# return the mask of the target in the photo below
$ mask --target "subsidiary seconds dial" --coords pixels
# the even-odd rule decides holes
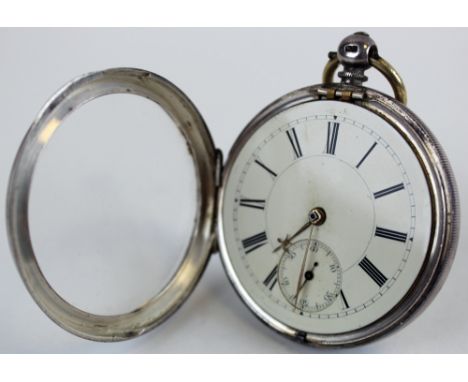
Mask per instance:
[[[340,264],[338,259],[331,249],[322,242],[315,240],[310,240],[305,239],[290,245],[282,256],[279,265],[278,275],[279,285],[284,297],[293,307],[298,309],[302,315],[303,312],[315,312],[323,310],[333,303],[339,295],[341,288],[342,273]]]

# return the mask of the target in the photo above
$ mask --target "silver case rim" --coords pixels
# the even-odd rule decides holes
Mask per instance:
[[[113,68],[83,75],[71,81],[55,93],[40,111],[25,136],[19,148],[10,174],[6,205],[7,231],[11,250],[18,270],[27,289],[37,304],[50,319],[69,332],[85,339],[105,342],[126,340],[147,332],[162,323],[182,305],[196,286],[208,263],[214,240],[216,208],[216,176],[217,154],[211,136],[201,115],[189,98],[170,81],[149,71],[133,68]],[[31,242],[28,217],[29,194],[35,167],[40,154],[47,142],[41,142],[40,136],[51,119],[56,118],[61,122],[71,113],[84,104],[96,98],[112,94],[132,94],[144,97],[158,104],[171,118],[185,139],[194,164],[197,181],[197,206],[193,230],[185,253],[177,269],[162,290],[140,307],[128,313],[109,315],[92,314],[79,309],[62,298],[47,281],[39,266]]]
[[[329,85],[320,84],[296,90],[287,94],[273,102],[257,114],[240,134],[230,150],[223,172],[222,184],[218,194],[217,238],[222,262],[228,278],[241,299],[254,314],[264,323],[279,333],[298,341],[316,346],[331,347],[342,347],[353,346],[369,342],[385,336],[406,325],[419,315],[435,297],[446,279],[454,258],[459,234],[459,206],[457,189],[453,173],[445,153],[436,139],[422,121],[404,105],[389,96],[369,88],[337,84]],[[330,88],[363,92],[367,95],[363,100],[352,100],[351,102],[376,114],[390,123],[406,140],[418,158],[424,170],[431,195],[433,210],[433,235],[425,261],[419,275],[410,290],[392,310],[374,322],[360,329],[338,334],[326,334],[304,333],[282,323],[260,308],[248,294],[237,277],[229,257],[224,239],[224,230],[223,223],[224,191],[234,163],[241,149],[253,133],[267,120],[275,115],[296,105],[308,102],[323,101],[317,89]]]

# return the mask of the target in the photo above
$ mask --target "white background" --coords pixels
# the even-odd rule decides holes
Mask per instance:
[[[245,124],[262,108],[277,97],[296,88],[319,82],[327,51],[335,49],[342,38],[356,30],[352,29],[237,29],[47,30],[0,30],[0,44],[3,48],[0,76],[0,115],[2,119],[0,138],[0,200],[4,200],[8,176],[15,153],[29,125],[42,105],[55,90],[80,73],[118,66],[141,67],[165,76],[182,89],[198,107],[211,130],[215,143],[226,154]],[[228,282],[217,255],[213,257],[202,280],[186,304],[168,321],[147,335],[124,343],[102,344],[82,340],[67,333],[50,321],[34,303],[22,284],[9,252],[3,218],[0,222],[0,295],[1,301],[0,352],[325,352],[297,344],[279,336],[259,322],[244,306]],[[450,159],[458,181],[463,215],[468,187],[463,155],[464,143],[468,135],[465,128],[466,86],[465,69],[468,63],[466,48],[468,31],[457,29],[367,29],[379,45],[380,53],[396,67],[405,80],[409,96],[409,106],[425,121],[441,142]],[[38,255],[67,296],[82,304],[102,301],[103,296],[92,295],[90,286],[112,294],[111,299],[148,293],[153,274],[159,275],[162,271],[139,263],[126,267],[122,261],[113,269],[114,258],[108,257],[109,263],[97,263],[90,258],[92,268],[100,271],[85,273],[85,277],[61,275],[56,263],[66,266],[68,251],[78,270],[84,265],[77,260],[76,248],[87,242],[90,220],[81,220],[82,232],[69,230],[70,238],[55,237],[58,243],[47,256],[38,250],[48,246],[49,223],[66,230],[68,221],[91,217],[103,219],[104,213],[115,212],[122,221],[136,219],[131,204],[122,206],[105,181],[95,183],[94,200],[112,200],[94,206],[83,214],[87,199],[63,212],[58,202],[47,208],[38,208],[32,219],[37,222]],[[431,306],[414,322],[401,331],[376,343],[340,352],[468,352],[468,333],[465,271],[468,267],[468,261],[464,255],[467,245],[462,229],[457,257],[446,284]],[[47,185],[59,188],[61,177],[53,174],[72,177],[67,170],[66,151],[53,144],[61,138],[59,134],[45,153],[45,163],[53,164],[38,179],[38,189],[47,202],[54,203],[54,198],[47,199]],[[135,225],[116,226],[115,219],[108,219],[109,228],[97,226],[95,242],[105,248],[110,235],[126,235]],[[145,259],[153,251],[152,231],[142,233],[135,232],[120,243],[138,244]],[[143,207],[148,201],[130,187],[123,196],[140,200],[137,210],[144,214],[141,219],[151,219],[154,205],[146,211]],[[110,142],[107,127],[90,142],[90,156]],[[153,173],[128,171],[142,187],[148,179],[158,183]],[[389,87],[375,72],[368,85],[389,92]],[[63,142],[68,145],[75,138],[85,140],[84,130],[72,134],[63,129]],[[109,275],[101,270],[105,268],[126,277],[91,279],[92,275]],[[124,179],[114,166],[109,172],[120,180]],[[69,154],[87,153],[88,147],[80,147]],[[130,145],[135,153],[139,150],[137,138]],[[97,252],[96,259],[106,259],[105,251]],[[118,162],[118,149],[110,152]],[[190,221],[190,214],[185,214],[183,222]],[[184,224],[174,235],[182,235]],[[160,286],[160,278],[153,276],[154,282]],[[116,137],[125,143],[125,136],[121,134]],[[175,162],[167,161],[166,171]],[[135,164],[142,164],[142,158],[136,158]],[[92,171],[88,161],[86,169]]]

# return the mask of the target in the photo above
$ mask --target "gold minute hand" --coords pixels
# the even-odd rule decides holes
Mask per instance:
[[[273,252],[276,252],[280,250],[281,249],[286,249],[294,238],[295,238],[302,233],[313,224],[312,223],[311,221],[306,222],[301,228],[291,236],[285,236],[287,237],[283,240],[282,240],[280,245],[273,250]]]
[[[302,233],[306,230],[312,225],[316,226],[321,225],[325,221],[326,217],[325,211],[322,208],[318,207],[311,210],[308,215],[308,221],[301,227],[292,236],[288,236],[283,240],[278,239],[281,244],[273,250],[273,254],[281,249],[285,250],[290,245],[291,241]]]

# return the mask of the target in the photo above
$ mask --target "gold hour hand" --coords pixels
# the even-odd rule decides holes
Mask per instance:
[[[313,224],[309,221],[305,224],[297,231],[291,236],[287,235],[285,239],[284,240],[278,239],[278,240],[281,244],[274,249],[273,252],[277,252],[281,249],[286,249],[294,238],[295,238],[305,231],[308,228]]]
[[[316,226],[323,224],[325,222],[326,216],[325,211],[320,207],[316,207],[311,210],[308,215],[308,221],[301,227],[291,236],[287,235],[284,240],[278,239],[281,244],[272,251],[276,252],[282,249],[285,250],[289,246],[293,239],[294,239],[301,234],[311,226],[313,225]]]

